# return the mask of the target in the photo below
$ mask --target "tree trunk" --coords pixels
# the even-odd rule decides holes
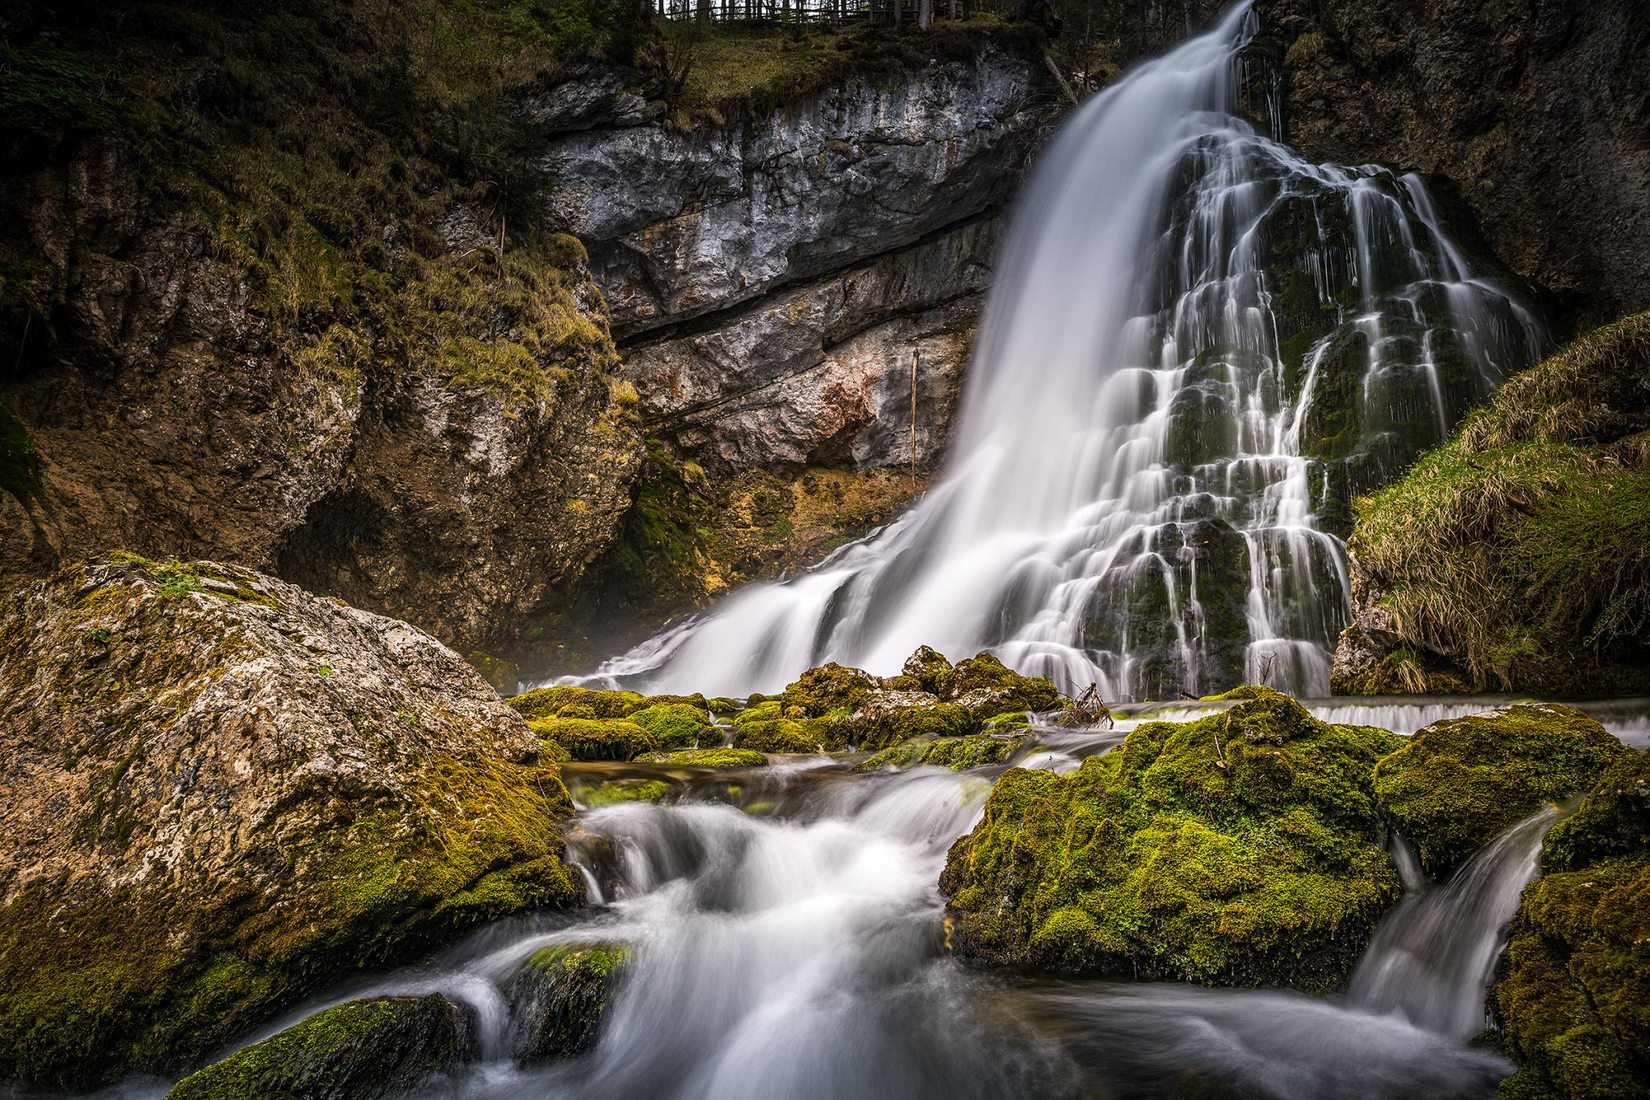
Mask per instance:
[[[920,0],[918,17],[920,28],[926,30],[932,28],[933,18],[933,0]]]

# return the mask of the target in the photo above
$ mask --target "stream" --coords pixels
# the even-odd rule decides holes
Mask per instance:
[[[592,905],[578,912],[517,918],[487,927],[423,963],[336,987],[244,1039],[260,1040],[324,1007],[361,996],[438,992],[475,1008],[483,1037],[483,1061],[420,1089],[418,1100],[508,1100],[512,1098],[678,1098],[1251,1097],[1489,1097],[1512,1066],[1471,1040],[1486,1027],[1485,996],[1520,890],[1535,875],[1542,836],[1563,811],[1548,807],[1495,839],[1441,886],[1424,879],[1400,837],[1390,847],[1405,882],[1406,896],[1382,923],[1346,991],[1326,998],[1283,990],[1216,989],[1162,982],[1056,980],[973,971],[949,957],[938,880],[949,844],[975,825],[995,777],[1010,765],[1066,769],[1117,744],[1132,719],[1111,730],[1044,732],[1011,763],[957,773],[925,767],[901,773],[855,773],[856,755],[779,758],[766,767],[720,772],[629,764],[565,764],[574,791],[615,778],[666,778],[673,786],[663,803],[629,802],[581,811],[570,833],[569,858],[587,878]],[[616,942],[632,946],[632,960],[593,1050],[576,1059],[523,1069],[510,1056],[509,978],[530,954],[550,944]],[[1611,701],[1594,707],[1621,737],[1643,727],[1650,701]],[[166,1092],[162,1083],[134,1081],[98,1095],[104,1100],[155,1100]],[[1385,705],[1408,712],[1397,725],[1423,724],[1429,708],[1394,700]]]

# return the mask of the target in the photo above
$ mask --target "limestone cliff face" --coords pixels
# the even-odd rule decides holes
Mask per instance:
[[[1513,270],[1548,287],[1584,326],[1650,307],[1650,112],[1650,22],[1639,0],[1605,0],[1583,4],[1528,0],[1505,4],[1474,0],[1442,0],[1424,5],[1356,0],[1258,0],[1266,34],[1277,36],[1283,49],[1289,139],[1311,158],[1343,162],[1378,161],[1443,177],[1452,183],[1499,257]]]
[[[774,110],[747,113],[685,134],[650,118],[638,95],[615,88],[608,106],[593,109],[588,86],[567,89],[577,107],[549,95],[538,107],[550,121],[595,115],[605,124],[552,141],[541,164],[553,182],[546,192],[550,215],[588,247],[592,274],[606,294],[647,428],[716,472],[786,463],[868,468],[912,462],[912,353],[917,361],[916,463],[929,467],[943,446],[996,237],[996,219],[1049,115],[1033,66],[1027,59],[988,45],[971,61],[938,61],[895,80],[848,79]]]

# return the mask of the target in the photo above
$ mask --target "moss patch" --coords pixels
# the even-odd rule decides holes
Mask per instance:
[[[759,767],[766,764],[766,759],[761,752],[747,749],[731,748],[708,748],[645,754],[637,759],[638,763],[701,768],[727,769]]]
[[[1508,1048],[1518,1061],[1519,1071],[1502,1085],[1501,1095],[1512,1100],[1541,1097],[1595,1098],[1639,1096],[1650,1077],[1650,905],[1650,757],[1637,752],[1614,763],[1573,816],[1552,828],[1543,850],[1544,877],[1527,888],[1511,929],[1505,975],[1494,989],[1494,1000]]]
[[[686,703],[657,703],[632,712],[627,718],[653,735],[663,749],[689,749],[697,747],[703,740],[715,738],[714,727],[709,720],[706,710]]]
[[[333,1007],[181,1080],[167,1095],[167,1100],[243,1100],[248,1097],[346,1095],[364,1100],[393,1094],[417,1085],[426,1075],[451,1069],[479,1053],[471,1014],[435,994],[421,997],[389,997],[356,1001]]]
[[[1012,768],[996,783],[980,825],[951,848],[941,885],[956,919],[959,951],[974,958],[1071,973],[1119,973],[1233,984],[1287,984],[1314,991],[1336,988],[1349,974],[1381,914],[1402,892],[1397,876],[1379,843],[1371,770],[1397,739],[1383,731],[1320,723],[1286,695],[1264,692],[1217,715],[1186,724],[1151,723],[1132,730],[1118,750],[1086,761],[1068,776]]]
[[[1383,810],[1416,847],[1425,871],[1443,877],[1493,838],[1549,802],[1559,801],[1588,790],[1611,761],[1629,752],[1596,721],[1574,708],[1544,704],[1510,706],[1501,711],[1440,721],[1422,730],[1376,766],[1375,789]]]
[[[518,1061],[527,1062],[575,1056],[594,1046],[603,1016],[612,1002],[630,959],[630,949],[618,943],[546,946],[529,957],[512,981],[510,989],[514,1018],[512,1046]]]
[[[528,726],[541,737],[560,746],[576,761],[628,761],[643,753],[659,750],[658,739],[644,728],[626,720],[573,717],[531,719]]]

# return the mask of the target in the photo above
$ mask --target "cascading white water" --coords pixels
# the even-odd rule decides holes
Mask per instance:
[[[1302,694],[1326,691],[1329,649],[1349,613],[1343,531],[1349,493],[1390,475],[1540,348],[1540,327],[1507,293],[1479,277],[1446,234],[1423,182],[1381,169],[1313,165],[1236,115],[1254,16],[1240,3],[1214,30],[1133,71],[1078,111],[1047,150],[1018,205],[989,300],[947,473],[927,496],[887,529],[789,582],[760,585],[605,664],[596,677],[655,690],[736,694],[777,688],[802,669],[832,659],[889,674],[921,643],[957,656],[990,648],[1023,672],[1050,674],[1069,687],[1096,682],[1111,700],[1209,691],[1261,676]]]

